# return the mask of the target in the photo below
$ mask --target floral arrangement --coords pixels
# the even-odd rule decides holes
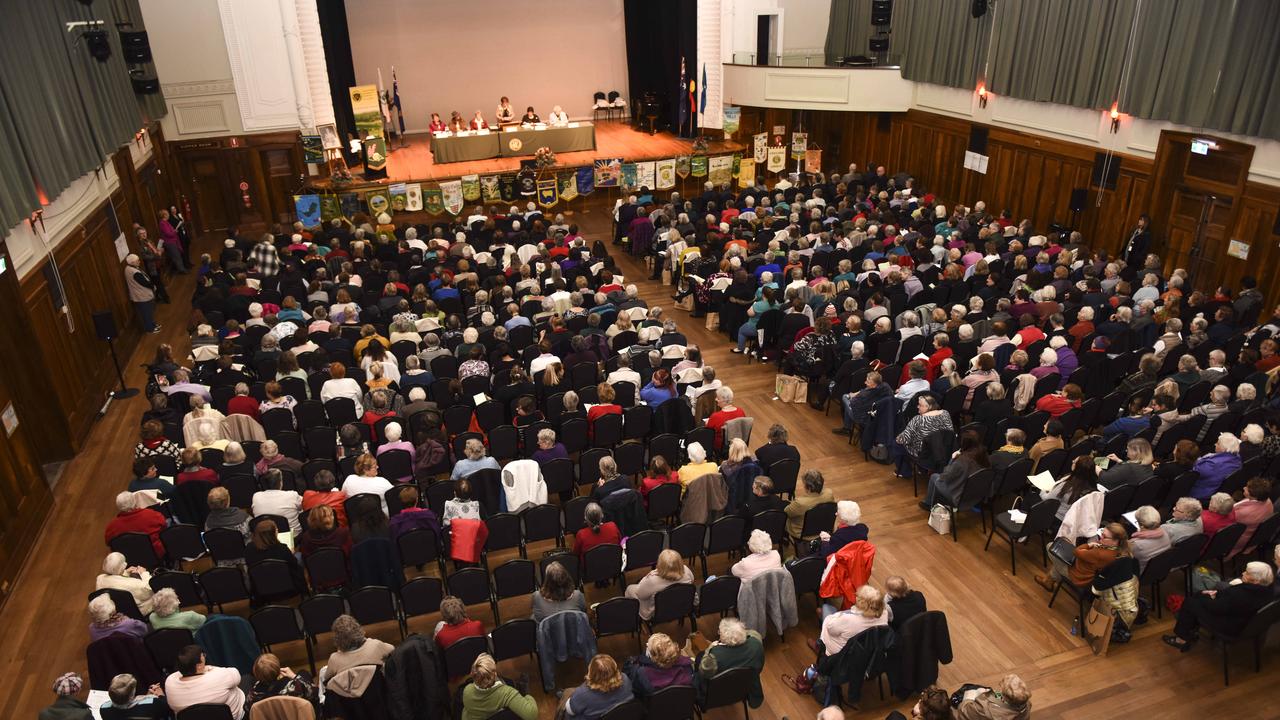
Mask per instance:
[[[692,150],[695,153],[703,153],[707,152],[709,145],[707,137],[702,135],[700,135],[694,139]]]
[[[555,166],[557,162],[556,154],[547,147],[541,147],[536,150],[535,157],[537,165],[540,169]]]

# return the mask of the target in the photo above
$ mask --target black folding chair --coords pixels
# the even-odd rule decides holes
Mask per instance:
[[[741,703],[744,713],[744,719],[749,719],[748,697],[752,689],[756,671],[748,667],[736,667],[720,673],[706,680],[704,695],[696,706],[700,716],[710,710],[719,707],[730,706]]]
[[[597,638],[601,638],[611,635],[632,634],[636,639],[638,649],[640,644],[640,631],[641,621],[639,617],[639,601],[633,598],[621,597],[615,597],[598,604],[595,611],[595,633]]]

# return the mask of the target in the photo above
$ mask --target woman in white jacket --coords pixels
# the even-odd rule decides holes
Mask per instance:
[[[336,398],[348,398],[354,403],[356,416],[360,417],[365,413],[362,404],[362,393],[358,382],[353,379],[346,377],[346,367],[338,362],[334,362],[329,367],[331,379],[324,382],[321,389],[320,400],[324,403]]]

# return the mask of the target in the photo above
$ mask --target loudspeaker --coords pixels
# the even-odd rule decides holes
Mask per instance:
[[[972,152],[982,155],[987,155],[988,137],[989,132],[986,126],[971,126],[969,141],[967,149]]]
[[[130,31],[120,31],[119,35],[125,60],[128,64],[144,64],[152,61],[152,56],[147,33],[143,31],[134,32]]]
[[[89,52],[92,57],[100,62],[105,62],[111,55],[112,51],[106,31],[96,30],[89,30],[84,32],[82,36],[85,41]]]
[[[876,53],[887,52],[889,48],[889,38],[886,37],[882,38],[871,38],[869,42],[869,52]]]
[[[871,24],[878,27],[890,25],[892,14],[892,0],[872,0],[871,15]]]
[[[973,0],[971,10],[972,18],[980,18],[987,13],[987,0]]]
[[[1091,181],[1094,186],[1111,190],[1115,190],[1122,158],[1112,155],[1110,163],[1105,169],[1105,178],[1104,174],[1104,166],[1106,162],[1106,154],[1102,152],[1096,152],[1092,172]]]
[[[160,92],[160,85],[157,78],[133,78],[132,83],[135,94],[143,95],[154,94]]]
[[[107,341],[114,339],[117,335],[117,328],[113,314],[109,311],[94,312],[92,317],[97,337],[102,340]]]
[[[1071,193],[1069,209],[1074,212],[1078,212],[1083,211],[1087,201],[1087,188],[1073,188]]]
[[[877,130],[883,133],[887,133],[891,132],[892,122],[892,114],[888,112],[879,112],[877,115]]]

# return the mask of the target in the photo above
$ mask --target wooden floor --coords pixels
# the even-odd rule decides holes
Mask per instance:
[[[628,162],[664,159],[691,154],[692,141],[667,132],[651,135],[646,131],[633,129],[630,124],[620,121],[601,121],[596,124],[596,150],[556,153],[559,166],[570,168],[590,164],[597,158],[622,158]],[[395,141],[388,159],[387,172],[389,182],[419,181],[449,179],[471,174],[489,174],[519,171],[522,158],[499,158],[439,164],[435,163],[430,148],[430,134],[407,134],[407,144],[400,148],[400,141]],[[735,141],[716,141],[709,143],[712,154],[739,151],[745,146]],[[357,172],[356,183],[362,182]]]
[[[784,405],[772,399],[774,370],[729,353],[727,340],[673,310],[683,330],[736,393],[737,402],[756,420],[755,447],[773,422],[784,422],[802,453],[804,468],[821,468],[838,498],[858,500],[878,551],[872,582],[880,587],[890,574],[901,574],[926,595],[930,608],[946,611],[956,661],[942,669],[941,684],[950,690],[965,682],[992,683],[1011,670],[1020,674],[1032,691],[1036,720],[1126,717],[1197,718],[1220,712],[1231,717],[1280,718],[1273,694],[1279,659],[1274,640],[1265,652],[1263,674],[1252,673],[1252,660],[1241,655],[1232,664],[1232,686],[1222,686],[1220,653],[1207,642],[1185,656],[1161,644],[1160,635],[1171,628],[1170,616],[1139,629],[1132,643],[1114,647],[1106,658],[1097,658],[1070,631],[1074,604],[1062,601],[1047,609],[1048,594],[1033,582],[1040,554],[1022,547],[1017,577],[1010,576],[1007,547],[997,539],[985,554],[976,516],[962,517],[959,543],[932,533],[906,482],[894,478],[885,466],[867,463],[830,429],[839,422],[804,405]],[[56,491],[56,505],[37,547],[0,617],[4,631],[0,667],[0,704],[9,718],[29,718],[54,698],[48,688],[55,676],[68,671],[86,672],[86,600],[103,555],[102,529],[113,514],[112,498],[127,483],[133,443],[145,401],[138,398],[113,406],[95,428],[84,452],[69,464]],[[800,598],[801,624],[780,638],[771,633],[766,641],[765,706],[750,713],[755,718],[812,718],[818,709],[813,699],[796,695],[781,684],[780,674],[797,674],[812,658],[803,640],[816,636],[819,625],[812,598]],[[138,367],[162,340],[186,351],[185,310],[175,305],[160,308],[163,333],[146,337],[126,364],[130,385],[140,386],[144,378]],[[623,257],[620,263],[648,303],[670,307],[669,288],[642,279],[638,265]],[[868,683],[858,718],[881,718],[895,708],[907,714],[914,701],[879,700],[875,687]],[[608,233],[608,214],[599,208],[574,216],[589,238]],[[620,659],[637,652],[631,638],[617,637],[603,640],[600,649]],[[520,659],[503,662],[501,672],[512,677],[526,671],[538,686],[536,662]],[[581,682],[582,663],[562,664],[557,674],[560,688]],[[502,603],[503,618],[527,616],[530,600],[520,597]],[[276,648],[296,668],[307,664],[303,647]],[[177,278],[171,291],[175,297],[190,297],[192,278]],[[395,643],[399,635],[393,626],[371,628],[369,633]],[[589,588],[589,603],[617,594],[616,589]],[[544,719],[553,716],[555,700],[538,692]],[[428,632],[436,617],[416,618],[410,629]],[[723,709],[708,714],[712,720],[739,718],[739,711]],[[715,620],[703,618],[701,632],[714,636]],[[663,628],[683,643],[687,628]],[[725,573],[724,559],[712,562],[711,573]],[[326,640],[317,653],[322,660],[333,648]],[[476,617],[491,625],[487,608]]]

